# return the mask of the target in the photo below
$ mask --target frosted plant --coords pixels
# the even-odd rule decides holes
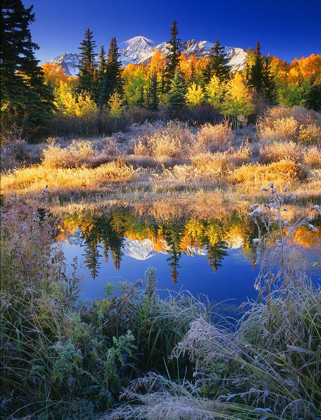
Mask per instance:
[[[270,184],[270,196],[268,202],[261,206],[254,204],[249,215],[254,221],[258,229],[258,237],[253,240],[253,244],[257,247],[257,260],[260,264],[260,272],[255,283],[255,288],[262,293],[266,291],[270,294],[272,285],[278,280],[283,280],[287,289],[292,279],[302,271],[302,264],[297,264],[300,260],[300,254],[295,243],[295,234],[300,227],[307,226],[307,231],[301,238],[302,240],[309,230],[316,232],[318,230],[311,224],[313,217],[309,214],[313,211],[321,213],[319,205],[315,205],[303,213],[295,221],[289,221],[286,217],[288,210],[285,206],[286,201],[293,200],[297,197],[285,187],[283,194],[278,193],[272,181]],[[268,192],[268,188],[262,187],[260,190]]]

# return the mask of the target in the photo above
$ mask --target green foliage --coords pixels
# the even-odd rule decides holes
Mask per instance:
[[[184,79],[181,74],[178,68],[175,72],[174,77],[170,83],[170,87],[168,93],[168,102],[171,109],[177,109],[181,108],[185,105],[186,101],[186,85]]]
[[[78,93],[85,91],[90,94],[91,99],[95,99],[95,71],[94,64],[96,55],[94,51],[95,47],[95,43],[93,40],[93,32],[88,28],[85,33],[84,39],[81,43],[79,48],[80,52],[80,59],[78,81]]]
[[[120,55],[117,44],[116,37],[112,37],[110,43],[110,45],[108,53],[106,67],[105,78],[107,89],[107,97],[108,99],[116,92],[123,95],[123,85],[121,75],[121,64],[118,60]]]
[[[174,77],[179,64],[179,58],[181,53],[179,46],[179,40],[177,37],[178,34],[177,23],[176,21],[172,21],[170,32],[171,36],[169,43],[168,41],[169,49],[166,57],[167,59],[167,65],[165,71],[165,90],[169,90],[171,86],[171,82]]]
[[[211,49],[207,64],[204,70],[203,75],[204,84],[208,84],[213,76],[216,76],[221,82],[228,79],[230,75],[231,69],[229,65],[228,66],[229,59],[226,55],[223,47],[220,45],[217,39],[215,43]]]
[[[53,96],[51,88],[45,85],[42,71],[38,65],[39,61],[35,59],[34,51],[40,47],[32,41],[29,26],[35,19],[32,10],[32,6],[26,9],[20,0],[3,0],[1,7],[1,57],[0,61],[1,81],[1,142],[20,140],[36,134],[37,130],[44,126],[53,119],[55,107],[53,103]]]
[[[262,57],[260,44],[257,40],[256,48],[253,54],[253,56],[248,58],[247,80],[249,86],[255,89],[258,94],[265,95],[267,99],[272,102],[275,96],[275,84],[272,76],[270,72],[269,64],[270,60],[269,57]]]

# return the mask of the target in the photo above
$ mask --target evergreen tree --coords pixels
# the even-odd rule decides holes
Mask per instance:
[[[159,103],[158,92],[158,87],[157,74],[155,71],[149,78],[149,80],[147,93],[146,108],[152,111],[157,111]]]
[[[171,38],[168,43],[169,49],[167,56],[167,65],[165,71],[165,90],[169,91],[171,80],[173,79],[176,70],[179,64],[179,59],[181,52],[179,46],[179,40],[177,37],[178,34],[177,23],[176,21],[172,21],[172,25],[170,30]]]
[[[185,81],[183,77],[180,72],[179,68],[177,68],[175,72],[174,77],[170,85],[170,88],[168,94],[168,101],[171,109],[178,109],[185,105],[186,101],[186,95],[187,91]]]
[[[228,79],[230,75],[231,68],[228,64],[229,60],[225,53],[224,48],[220,45],[218,40],[216,40],[215,45],[211,48],[207,66],[206,67],[203,74],[204,84],[208,84],[212,77],[214,76],[218,77],[221,82]]]
[[[93,40],[93,32],[88,28],[85,33],[85,39],[81,42],[80,51],[80,63],[79,67],[80,69],[78,77],[78,92],[86,91],[90,95],[91,99],[96,99],[97,94],[95,80],[95,54],[94,50],[96,46]]]
[[[51,88],[45,85],[43,73],[38,65],[39,61],[35,59],[34,51],[40,47],[32,41],[29,25],[35,20],[32,6],[26,9],[20,0],[3,0],[1,7],[1,50],[0,61],[1,83],[1,137],[5,140],[14,140],[19,139],[23,136],[31,134],[38,128],[53,119],[55,107],[53,103],[54,99]]]
[[[96,102],[100,109],[102,108],[104,104],[106,104],[108,100],[108,96],[106,78],[105,76],[106,72],[106,63],[104,46],[101,46],[99,57],[98,66],[97,77],[96,92],[95,97],[96,95]]]
[[[191,70],[190,77],[188,81],[188,84],[191,85],[194,83],[196,83],[196,70],[194,60],[191,64]]]
[[[318,112],[321,112],[321,81],[317,81],[312,84],[312,85],[308,94],[307,93],[306,104],[307,108],[312,109]]]
[[[120,54],[118,49],[117,42],[114,36],[111,40],[107,59],[105,77],[106,77],[107,93],[107,100],[116,92],[122,95],[123,93],[123,86],[121,74],[121,63],[119,62],[119,58]]]
[[[248,85],[256,90],[257,93],[266,96],[269,100],[273,101],[275,88],[272,75],[270,73],[270,59],[267,57],[263,57],[261,53],[261,49],[259,41],[256,42],[256,48],[254,52],[254,56],[252,58],[254,64],[250,65],[247,71],[247,77]]]

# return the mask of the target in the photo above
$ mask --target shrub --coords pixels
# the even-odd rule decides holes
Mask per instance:
[[[304,163],[312,167],[317,168],[321,168],[321,151],[320,147],[314,146],[313,146],[305,148],[304,157],[303,159]]]
[[[231,145],[234,138],[234,134],[233,134],[231,126],[226,122],[214,125],[208,124],[203,125],[197,134],[197,139],[199,143],[206,146],[211,152],[218,151],[223,151],[228,149]]]
[[[18,142],[7,144],[1,147],[1,171],[7,171],[19,167],[24,166],[28,166],[34,164],[40,163],[41,158],[42,154],[43,145],[31,145],[24,141],[20,141],[22,142]]]
[[[187,158],[196,141],[193,134],[186,123],[180,123],[176,121],[174,122],[170,122],[166,124],[158,123],[154,125],[149,124],[145,124],[137,130],[137,139],[134,145],[134,154],[140,156],[146,155],[155,157],[160,156],[167,156],[177,158]]]
[[[319,125],[315,125],[317,124],[313,123],[306,126],[302,125],[301,124],[298,138],[298,142],[308,145],[314,145],[321,144],[321,124]]]
[[[255,164],[245,165],[236,169],[230,178],[231,182],[238,183],[246,183],[261,184],[265,182],[271,182],[282,183],[282,184],[295,182],[304,179],[306,175],[302,167],[298,164],[292,161],[282,160],[266,165]]]
[[[261,140],[265,142],[282,141],[290,141],[301,142],[305,144],[315,144],[320,141],[321,125],[321,114],[314,111],[298,107],[289,108],[275,107],[268,110],[258,122],[258,129]]]
[[[208,152],[206,153],[200,153],[195,156],[191,158],[192,163],[194,167],[204,172],[209,171],[216,171],[221,174],[225,174],[231,171],[236,167],[248,162],[251,154],[251,148],[248,146],[244,146],[237,150],[233,150],[224,152],[217,152],[213,154]]]
[[[298,162],[302,161],[303,153],[304,149],[297,144],[292,141],[286,141],[282,142],[280,141],[276,141],[272,143],[260,144],[260,153],[259,158],[260,162],[266,163],[275,162],[286,159],[291,161]]]

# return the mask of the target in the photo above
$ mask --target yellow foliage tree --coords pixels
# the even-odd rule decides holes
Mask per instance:
[[[240,115],[247,116],[254,111],[254,106],[252,100],[252,94],[246,85],[243,78],[241,74],[237,72],[233,78],[227,83],[227,88],[222,107],[223,112],[227,115],[235,118]]]
[[[196,83],[192,83],[192,85],[188,87],[186,97],[187,102],[187,106],[190,108],[194,108],[195,106],[200,104],[204,101],[205,95],[201,87],[196,85]]]
[[[75,113],[77,117],[89,117],[94,116],[97,112],[97,106],[93,100],[91,99],[90,94],[86,92],[82,92],[78,97],[78,101],[76,102],[75,109]]]
[[[215,108],[220,111],[222,110],[222,105],[226,89],[226,85],[223,81],[222,83],[219,78],[215,75],[213,75],[210,81],[206,87],[205,86],[206,96],[207,102]]]
[[[108,102],[108,105],[110,109],[110,113],[111,117],[115,118],[119,118],[122,114],[125,107],[123,99],[121,95],[117,92],[115,92],[110,98]]]
[[[72,86],[68,83],[60,80],[59,84],[54,91],[55,97],[55,103],[59,111],[60,110],[64,115],[68,115],[70,116],[75,114],[76,104],[76,98],[73,91]]]

